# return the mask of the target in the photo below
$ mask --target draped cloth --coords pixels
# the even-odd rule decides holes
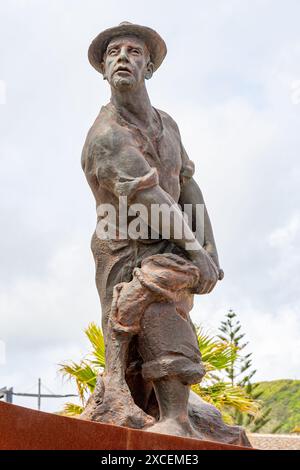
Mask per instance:
[[[140,268],[135,268],[133,272],[133,279],[128,283],[121,283],[115,286],[111,311],[110,320],[115,331],[138,335],[139,341],[138,349],[144,361],[142,368],[143,378],[147,381],[157,380],[164,377],[177,376],[185,384],[199,383],[204,374],[200,353],[193,325],[190,320],[189,313],[193,305],[193,292],[197,287],[200,277],[199,269],[190,262],[174,254],[161,254],[147,257],[142,263]]]

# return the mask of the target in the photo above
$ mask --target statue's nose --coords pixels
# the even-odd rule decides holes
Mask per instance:
[[[122,47],[119,54],[118,60],[121,61],[128,61],[128,56],[127,49],[124,47]]]

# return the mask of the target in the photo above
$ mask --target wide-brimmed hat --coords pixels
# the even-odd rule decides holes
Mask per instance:
[[[100,33],[92,42],[88,51],[88,57],[91,64],[98,72],[102,73],[100,65],[103,59],[104,54],[110,41],[116,37],[126,35],[132,35],[136,36],[144,41],[149,51],[151,60],[154,66],[154,72],[160,66],[167,52],[167,48],[165,42],[157,32],[148,27],[130,23],[131,22],[123,22],[118,26],[109,28]]]

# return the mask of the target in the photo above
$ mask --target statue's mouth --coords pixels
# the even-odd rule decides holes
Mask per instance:
[[[116,73],[120,72],[130,74],[132,73],[130,69],[126,67],[118,67],[115,71],[114,73]]]

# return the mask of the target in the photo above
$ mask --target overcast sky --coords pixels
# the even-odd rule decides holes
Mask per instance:
[[[252,352],[258,380],[285,378],[300,379],[300,250],[300,166],[299,159],[300,137],[300,3],[296,0],[190,0],[114,1],[92,0],[9,0],[1,2],[0,58],[0,158],[1,257],[0,272],[0,339],[5,343],[6,359],[0,363],[0,386],[14,386],[15,391],[35,390],[38,377],[54,392],[65,393],[73,389],[57,376],[58,363],[67,359],[78,359],[89,349],[82,330],[92,321],[100,322],[100,307],[94,283],[94,265],[89,246],[96,219],[94,200],[80,168],[80,155],[86,134],[102,105],[109,101],[108,83],[88,64],[87,50],[91,40],[102,30],[126,20],[150,26],[162,35],[168,45],[168,54],[163,64],[147,85],[153,105],[168,112],[179,124],[184,144],[196,167],[196,178],[203,191],[212,221],[225,278],[208,297],[196,296],[192,318],[215,333],[228,308],[232,308],[238,314]],[[43,409],[58,410],[63,400],[43,402]],[[23,398],[14,402],[35,407],[36,401]]]

